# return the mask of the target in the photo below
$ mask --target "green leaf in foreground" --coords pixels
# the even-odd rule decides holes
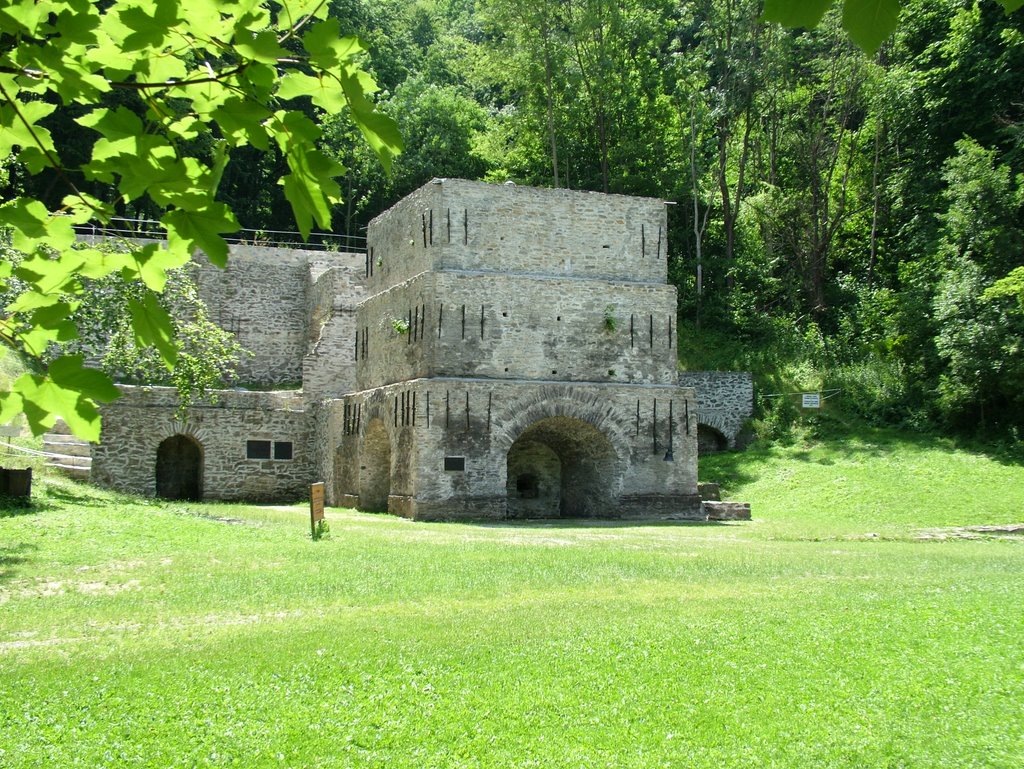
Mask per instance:
[[[799,27],[812,28],[818,24],[826,11],[832,4],[833,0],[765,0],[763,18],[789,27]]]
[[[394,121],[377,114],[370,97],[378,88],[361,66],[366,49],[357,38],[342,38],[338,21],[323,23],[330,5],[322,0],[246,0],[240,4],[197,0],[113,0],[109,2],[0,0],[0,31],[7,41],[0,48],[0,155],[32,175],[50,171],[61,204],[58,212],[29,196],[14,196],[0,208],[0,227],[10,231],[13,251],[6,289],[0,332],[11,345],[43,366],[54,345],[81,343],[80,316],[68,312],[86,292],[86,284],[116,274],[123,280],[143,282],[149,291],[163,292],[170,271],[186,263],[200,250],[217,266],[225,265],[229,248],[221,235],[240,229],[232,210],[214,198],[233,149],[247,144],[266,152],[274,139],[288,159],[290,173],[282,182],[302,232],[308,236],[314,222],[327,229],[341,190],[335,180],[345,169],[316,149],[321,129],[304,115],[306,98],[332,115],[348,111],[386,166],[401,147]],[[35,432],[50,426],[59,413],[79,436],[98,437],[98,416],[90,395],[93,379],[57,367],[57,377],[28,376],[0,400],[3,413],[23,407]],[[167,247],[144,246],[129,256],[80,247],[74,225],[107,224],[116,207],[138,205],[160,218],[168,233]],[[174,366],[178,349],[169,317],[153,295],[127,303],[133,332],[138,343],[155,347],[166,366]],[[50,127],[71,120],[90,131],[75,131],[77,167],[61,156]],[[80,180],[100,182],[101,193],[78,190]],[[101,95],[117,89],[117,101],[100,104]]]
[[[76,435],[92,442],[99,441],[100,429],[99,412],[92,398],[84,393],[91,393],[98,396],[100,400],[112,400],[120,395],[106,376],[100,372],[83,368],[81,356],[64,356],[51,363],[49,375],[25,374],[14,383],[11,394],[5,399],[0,417],[8,416],[8,406],[19,403],[33,434],[38,435],[52,428],[58,416],[62,418]]]
[[[83,355],[69,355],[58,358],[51,363],[47,372],[54,382],[63,387],[76,390],[86,397],[101,402],[108,402],[120,398],[120,392],[114,385],[107,375],[95,369],[85,367]]]
[[[877,50],[896,28],[900,10],[899,0],[845,0],[843,12],[843,24],[853,42],[863,50],[869,52]]]
[[[230,209],[222,203],[212,202],[201,209],[193,210],[177,209],[166,214],[161,220],[167,230],[169,246],[172,251],[185,249],[190,253],[197,248],[203,251],[213,264],[222,267],[226,265],[228,253],[228,246],[220,234],[234,232],[239,229],[239,225]]]
[[[178,350],[174,340],[173,324],[171,318],[158,301],[153,293],[147,292],[142,303],[134,299],[129,299],[128,304],[132,320],[132,327],[138,343],[142,346],[150,345],[156,348],[168,369],[172,369],[177,359]]]
[[[843,25],[853,42],[866,52],[875,52],[896,28],[901,7],[901,0],[843,0]],[[824,15],[836,0],[765,0],[763,19],[790,27],[812,28],[818,25]],[[1024,7],[1024,0],[997,0],[1007,14]]]

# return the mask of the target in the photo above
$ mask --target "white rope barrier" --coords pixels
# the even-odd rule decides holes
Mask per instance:
[[[31,455],[59,459],[84,459],[85,457],[41,451],[18,446],[11,444],[0,444],[0,446],[4,446],[9,450],[17,450]]]

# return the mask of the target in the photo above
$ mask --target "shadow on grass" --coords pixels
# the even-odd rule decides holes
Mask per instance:
[[[28,498],[18,497],[0,496],[0,519],[9,518],[37,513],[39,509],[39,505]]]
[[[829,450],[839,457],[874,456],[879,458],[909,447],[921,450],[959,451],[984,457],[1005,465],[1024,466],[1024,443],[1017,441],[985,441],[973,438],[889,427],[876,427],[864,424],[853,419],[833,416],[808,426],[812,440],[828,445]]]
[[[15,576],[14,567],[27,563],[30,559],[30,554],[38,550],[38,546],[24,542],[11,545],[0,545],[0,583],[11,580]]]
[[[770,452],[763,449],[750,449],[745,451],[737,451],[719,452],[699,457],[698,464],[698,475],[700,482],[718,483],[725,490],[752,482],[759,476],[758,467],[770,456]]]

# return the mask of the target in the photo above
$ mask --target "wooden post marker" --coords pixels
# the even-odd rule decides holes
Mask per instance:
[[[325,482],[317,482],[310,485],[310,505],[311,527],[311,535],[313,539],[317,539],[317,523],[324,519]]]

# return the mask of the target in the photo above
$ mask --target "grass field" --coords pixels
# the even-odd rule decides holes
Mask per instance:
[[[754,503],[754,522],[720,525],[561,523],[502,525],[424,524],[330,509],[330,538],[312,543],[305,508],[154,503],[54,480],[37,484],[35,506],[0,511],[0,767],[707,767],[1014,767],[1024,766],[1024,537],[976,527],[1024,522],[1024,467],[938,443],[872,433],[838,442],[716,457],[702,465],[702,475],[723,480],[730,495]]]

